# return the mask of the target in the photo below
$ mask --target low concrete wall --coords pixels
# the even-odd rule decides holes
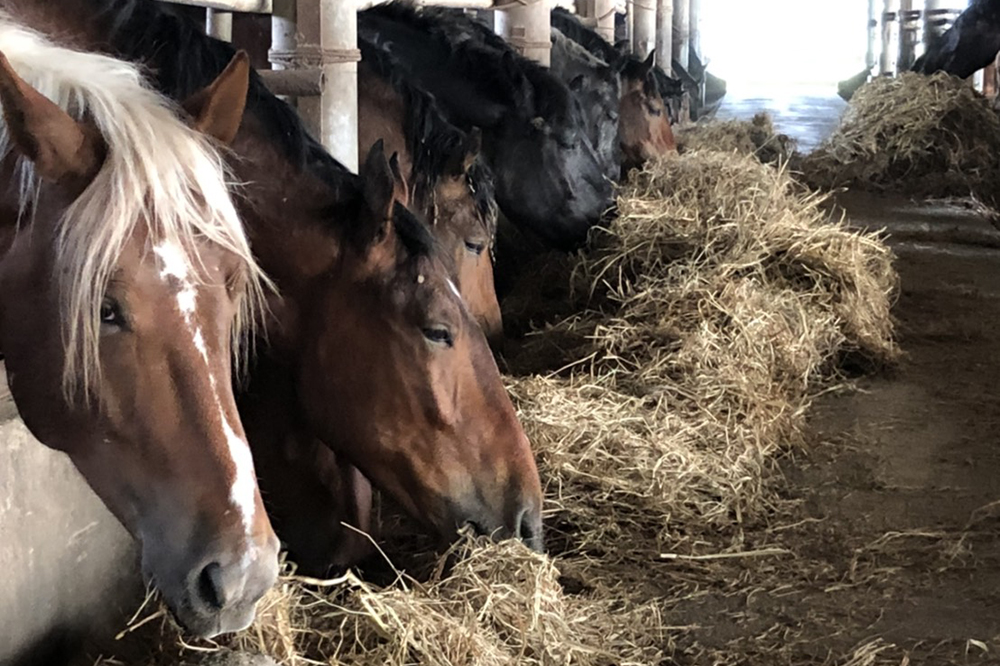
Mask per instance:
[[[122,627],[127,614],[134,611],[142,590],[138,572],[136,548],[129,535],[103,506],[65,455],[47,448],[33,438],[18,417],[7,389],[6,376],[0,371],[0,556],[0,665],[43,664],[53,666],[66,663],[84,640],[104,642]]]

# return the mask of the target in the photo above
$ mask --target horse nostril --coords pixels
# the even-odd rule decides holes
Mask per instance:
[[[541,521],[539,514],[534,510],[530,508],[524,508],[518,513],[514,527],[514,536],[521,540],[533,550],[541,552],[543,548]]]
[[[198,583],[198,592],[202,600],[210,607],[214,609],[221,609],[225,607],[228,601],[223,578],[223,572],[222,568],[218,563],[212,562],[205,567],[199,576]]]

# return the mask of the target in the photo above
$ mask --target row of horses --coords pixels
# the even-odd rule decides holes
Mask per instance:
[[[456,13],[392,3],[360,14],[359,141],[366,157],[356,175],[337,162],[308,134],[294,110],[267,90],[243,53],[208,37],[177,12],[152,0],[1,0],[0,5],[0,95],[5,119],[0,137],[4,185],[0,206],[0,342],[12,394],[26,426],[46,445],[66,452],[87,481],[141,545],[142,565],[181,624],[198,636],[245,628],[277,574],[278,533],[302,568],[319,572],[358,561],[369,544],[341,522],[369,531],[373,485],[435,533],[449,539],[461,525],[542,549],[542,487],[531,449],[502,381],[486,336],[503,336],[489,258],[499,213],[557,247],[576,247],[612,207],[612,182],[623,170],[671,148],[665,96],[652,63],[620,54],[608,62],[564,42],[554,50],[552,71],[521,58],[483,26]]]

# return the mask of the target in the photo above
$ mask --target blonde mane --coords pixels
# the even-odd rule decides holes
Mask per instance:
[[[60,47],[0,12],[0,48],[20,77],[73,116],[93,121],[107,144],[107,157],[99,173],[59,220],[55,239],[56,265],[54,278],[59,288],[66,359],[62,383],[67,396],[76,396],[82,388],[88,396],[100,380],[99,350],[100,330],[99,312],[104,293],[123,248],[141,224],[147,230],[149,246],[165,242],[182,248],[190,265],[198,271],[197,241],[210,241],[237,255],[244,262],[248,280],[233,330],[233,349],[238,366],[244,363],[263,302],[263,288],[270,285],[253,256],[227,187],[229,179],[224,159],[208,138],[190,128],[180,119],[177,106],[150,88],[136,65],[105,56]],[[15,172],[20,188],[22,213],[39,197],[40,186],[31,161],[20,158]],[[6,125],[0,118],[0,159],[8,155],[12,147]]]

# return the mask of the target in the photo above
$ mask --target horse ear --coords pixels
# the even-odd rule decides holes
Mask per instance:
[[[402,174],[400,165],[398,151],[393,153],[389,160],[390,171],[392,172],[394,183],[394,196],[403,206],[408,206],[410,201],[410,195],[408,183]]]
[[[224,144],[229,144],[234,140],[243,118],[249,85],[250,64],[248,54],[241,49],[234,56],[228,65],[211,84],[195,93],[183,102],[182,106],[192,117],[192,127],[218,140]]]
[[[366,159],[360,170],[363,186],[363,192],[367,206],[372,215],[370,226],[360,230],[363,236],[360,240],[364,246],[380,241],[388,234],[391,228],[392,213],[395,202],[396,184],[392,168],[384,153],[384,145],[381,138],[370,149]]]
[[[16,149],[33,162],[38,174],[44,179],[60,183],[71,188],[74,195],[79,194],[91,181],[102,165],[106,154],[106,144],[96,129],[75,119],[53,102],[22,80],[14,70],[4,54],[0,53],[0,100],[11,140]]]
[[[445,173],[454,178],[462,178],[466,176],[473,164],[479,156],[481,149],[482,133],[478,127],[474,127],[469,133],[466,139],[456,151],[452,154],[447,163],[445,169]]]
[[[655,65],[655,50],[650,52],[644,61],[642,61],[642,67],[640,71],[644,78],[648,73],[652,71]]]

